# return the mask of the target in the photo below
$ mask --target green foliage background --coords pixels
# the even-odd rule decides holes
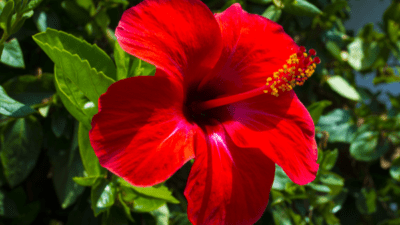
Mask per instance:
[[[115,81],[128,77],[154,74],[155,67],[123,52],[115,40],[114,31],[124,10],[140,1],[113,0],[0,0],[0,55],[0,224],[47,224],[51,225],[124,224],[189,224],[183,192],[190,167],[190,163],[162,185],[146,188],[135,187],[100,166],[88,139],[91,118],[97,111],[97,98]],[[347,0],[205,0],[213,12],[221,11],[238,1],[248,12],[258,14],[278,22],[297,43],[316,50],[322,62],[313,76],[304,86],[296,88],[296,93],[309,110],[316,125],[320,169],[314,182],[304,186],[294,185],[278,165],[268,208],[257,224],[376,224],[382,225],[400,224],[400,96],[390,96],[391,108],[376,99],[379,94],[355,85],[355,71],[376,73],[374,84],[400,82],[400,0],[393,0],[384,13],[379,31],[371,24],[365,24],[362,30],[356,34],[345,29],[342,23],[353,15]],[[388,63],[389,57],[394,57],[394,62]]]

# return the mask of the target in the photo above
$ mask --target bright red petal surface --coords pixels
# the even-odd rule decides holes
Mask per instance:
[[[274,72],[282,68],[291,55],[298,51],[299,47],[295,43],[284,31],[280,25],[270,20],[258,15],[250,14],[244,11],[239,4],[234,4],[222,13],[215,15],[221,30],[224,47],[219,61],[213,72],[204,79],[201,84],[199,90],[204,91],[214,90],[218,91],[218,95],[231,95],[236,93],[240,93],[265,85],[267,77],[272,77]]]
[[[116,34],[118,41],[123,49],[129,53],[154,65],[170,74],[174,74],[180,76],[189,76],[189,80],[195,77],[198,79],[204,75],[205,71],[211,69],[219,58],[222,47],[220,30],[212,12],[208,9],[206,5],[199,0],[145,0],[139,4],[125,11],[116,30]]]
[[[224,109],[227,111],[219,116],[223,119],[223,125],[235,144],[241,147],[259,148],[273,161],[282,167],[282,168],[293,182],[302,185],[306,184],[314,180],[319,166],[316,162],[318,152],[315,137],[314,125],[311,117],[307,110],[297,97],[293,91],[283,93],[278,98],[267,94],[262,95],[233,104]]]
[[[136,186],[147,186],[159,183],[167,179],[185,163],[194,157],[194,138],[198,128],[194,125],[187,123],[182,114],[183,91],[181,85],[173,83],[165,77],[159,76],[151,77],[135,77],[119,81],[111,85],[105,94],[99,98],[99,113],[94,116],[92,122],[92,129],[89,134],[92,146],[99,159],[101,165]]]
[[[225,132],[221,125],[211,127],[207,125],[206,129],[207,135],[205,138],[204,145],[196,150],[196,157],[190,173],[185,191],[185,195],[188,201],[188,216],[190,221],[195,225],[208,224],[218,225],[225,224],[238,224],[242,225],[253,224],[261,217],[267,205],[270,191],[274,178],[275,164],[258,149],[252,148],[242,148],[235,146]]]

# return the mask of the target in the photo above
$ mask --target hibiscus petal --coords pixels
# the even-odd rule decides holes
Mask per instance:
[[[193,139],[197,129],[194,125],[187,123],[182,114],[183,91],[181,85],[174,83],[162,76],[155,76],[151,77],[135,77],[122,80],[111,85],[105,94],[99,98],[99,113],[94,116],[92,122],[92,128],[89,134],[92,145],[101,165],[136,186],[147,186],[159,183],[167,179],[184,164],[194,157],[193,146]]]
[[[235,146],[220,124],[212,127],[207,125],[206,129],[205,146],[196,150],[196,157],[189,176],[187,185],[184,193],[188,201],[188,216],[190,221],[194,224],[211,224],[215,225],[228,224],[241,224],[239,225],[253,224],[261,217],[267,205],[270,191],[274,178],[275,164],[258,149],[252,148],[242,148]]]
[[[267,94],[258,96],[247,100],[230,105],[225,108],[226,112],[218,115],[225,120],[222,123],[235,144],[242,147],[260,148],[268,157],[282,168],[293,182],[302,185],[306,184],[314,180],[319,166],[316,162],[318,157],[318,152],[315,140],[315,133],[313,121],[309,113],[293,91],[282,93],[278,98]],[[219,109],[220,113],[223,110]]]
[[[215,16],[220,26],[224,45],[220,59],[213,72],[209,76],[205,77],[199,87],[199,91],[207,92],[218,88],[219,95],[241,93],[265,85],[267,77],[272,77],[274,72],[282,68],[291,55],[299,50],[299,48],[289,35],[288,36],[280,25],[270,20],[258,15],[246,13],[239,4],[234,4],[223,12]]]
[[[170,74],[180,75],[188,75],[193,76],[195,72],[200,75],[204,75],[204,67],[209,69],[213,67],[218,59],[222,48],[220,29],[212,13],[205,4],[198,0],[146,0],[125,11],[116,30],[116,36],[122,48],[129,53],[154,65]]]

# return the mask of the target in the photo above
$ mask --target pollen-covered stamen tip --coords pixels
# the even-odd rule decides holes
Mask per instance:
[[[317,57],[313,58],[311,57],[316,55],[316,51],[314,49],[310,49],[307,55],[305,47],[301,46],[299,49],[299,52],[292,54],[283,66],[282,68],[275,72],[274,72],[272,77],[268,77],[266,83],[267,89],[264,90],[264,93],[269,93],[277,97],[279,96],[279,92],[289,91],[293,89],[297,85],[303,85],[306,80],[315,72],[316,64],[320,64],[320,59]]]

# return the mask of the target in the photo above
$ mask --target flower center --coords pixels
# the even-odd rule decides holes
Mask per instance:
[[[310,49],[307,55],[306,50],[302,45],[299,52],[291,55],[281,69],[273,73],[272,77],[268,77],[264,86],[242,93],[230,96],[210,100],[202,102],[192,103],[191,108],[193,112],[201,112],[210,109],[240,101],[260,95],[266,93],[278,97],[279,93],[292,90],[297,85],[301,86],[315,71],[316,65],[320,63],[319,57],[311,58],[316,55],[315,49]]]

